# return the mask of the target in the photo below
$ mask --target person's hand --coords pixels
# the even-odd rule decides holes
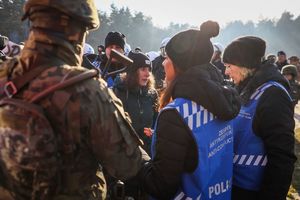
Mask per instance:
[[[153,130],[150,128],[146,128],[146,126],[144,129],[144,133],[147,137],[151,137],[153,133]]]

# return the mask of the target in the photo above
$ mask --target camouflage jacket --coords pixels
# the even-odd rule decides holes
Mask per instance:
[[[55,199],[59,200],[68,199],[76,200],[99,199],[105,199],[106,193],[106,184],[102,172],[102,167],[112,176],[117,178],[123,180],[136,175],[142,164],[149,159],[148,155],[140,148],[140,141],[131,127],[127,117],[124,112],[120,101],[107,86],[103,80],[94,78],[76,84],[63,90],[57,91],[50,95],[39,103],[44,109],[47,116],[54,130],[57,134],[63,166],[59,175],[59,181],[56,187],[56,191],[50,199]],[[19,98],[29,99],[35,94],[56,83],[64,79],[75,75],[85,70],[85,68],[63,65],[48,68],[44,71],[16,96]],[[3,64],[0,68],[0,85],[6,82],[8,77],[13,77],[22,74],[22,70],[16,58]],[[9,187],[0,187],[0,191],[5,189],[9,191],[15,199],[31,199],[30,194],[30,183],[28,183],[29,189],[14,191],[10,191]],[[5,185],[5,180],[1,180],[0,184]],[[1,191],[0,200],[7,197],[1,197]],[[67,138],[61,139],[62,135]]]

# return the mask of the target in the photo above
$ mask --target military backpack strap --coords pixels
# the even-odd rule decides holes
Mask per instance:
[[[83,73],[80,74],[70,78],[62,82],[56,84],[35,95],[33,96],[29,102],[31,103],[35,103],[39,101],[53,92],[57,90],[60,90],[77,83],[91,78],[99,76],[98,75],[98,70],[94,69],[83,72]]]
[[[48,68],[53,67],[51,66],[38,66],[27,72],[21,76],[19,76],[11,80],[10,80],[4,84],[2,94],[0,94],[0,96],[3,96],[3,94],[10,98],[14,96],[16,94],[27,84],[41,73]]]

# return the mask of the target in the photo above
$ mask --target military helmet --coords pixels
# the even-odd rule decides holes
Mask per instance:
[[[81,21],[86,24],[88,29],[94,29],[99,27],[100,23],[97,10],[94,3],[94,0],[27,0],[24,6],[24,11],[25,15],[24,15],[23,19],[27,18],[28,15],[30,11],[30,8],[34,6],[45,6],[49,7],[54,8],[64,13]]]
[[[286,65],[282,68],[281,73],[284,75],[289,74],[293,76],[293,77],[297,77],[298,73],[297,74],[297,69],[295,65]]]

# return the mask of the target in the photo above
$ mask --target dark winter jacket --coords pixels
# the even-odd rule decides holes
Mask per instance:
[[[290,93],[293,100],[294,106],[297,104],[300,98],[300,85],[298,81],[294,80],[290,80],[289,83],[290,84],[291,92]]]
[[[152,62],[153,69],[152,72],[154,76],[155,80],[155,88],[163,88],[163,84],[165,77],[165,73],[164,68],[162,64],[165,58],[164,57],[160,55],[161,56],[156,57]]]
[[[171,199],[175,194],[180,186],[182,173],[193,172],[198,164],[197,150],[196,143],[193,138],[191,131],[180,115],[176,110],[166,110],[161,112],[157,120],[157,127],[156,132],[157,138],[155,146],[156,154],[152,161],[144,166],[139,175],[142,185],[150,194],[158,199]],[[172,95],[173,99],[182,97],[194,101],[207,109],[211,112],[218,118],[224,120],[229,120],[234,118],[238,113],[240,109],[240,104],[237,92],[233,89],[228,87],[222,86],[223,79],[220,73],[216,67],[210,64],[198,66],[193,67],[187,71],[178,78]]]
[[[254,200],[285,200],[287,192],[289,188],[296,159],[294,152],[294,121],[293,116],[294,112],[293,105],[289,98],[283,90],[273,86],[266,90],[260,98],[255,113],[252,126],[254,133],[262,139],[268,157],[268,161],[265,170],[261,189],[257,192],[247,190],[233,186],[232,199],[237,200]],[[252,76],[241,82],[238,88],[243,104],[247,103],[250,97],[257,88],[268,81],[275,81],[283,85],[289,91],[289,85],[286,79],[281,75],[276,66],[269,64],[260,67],[260,69]]]
[[[153,128],[153,122],[155,122],[158,111],[158,95],[155,89],[148,89],[145,87],[141,87],[133,89],[128,89],[123,82],[120,81],[115,84],[114,91],[117,97],[122,101],[124,109],[129,114],[132,121],[132,125],[144,143],[144,148],[149,155],[150,153],[151,137],[147,137],[144,133],[144,128]]]
[[[221,60],[221,59],[217,60],[216,60],[211,63],[216,66],[220,71],[222,74],[224,78],[228,79],[229,78],[226,74],[225,76],[225,72],[226,68],[224,64]]]
[[[281,70],[284,66],[289,64],[286,59],[285,61],[281,63],[277,61],[276,64],[278,68],[279,71],[281,71]]]
[[[107,86],[110,88],[113,88],[117,82],[119,82],[120,75],[119,71],[118,73],[112,73],[117,71],[124,68],[124,66],[120,63],[118,63],[114,62],[109,64],[111,65],[106,66],[108,59],[105,54],[101,57],[102,61],[99,68],[100,74],[105,81],[107,82]],[[109,75],[108,77],[108,73],[111,73],[110,77]]]

